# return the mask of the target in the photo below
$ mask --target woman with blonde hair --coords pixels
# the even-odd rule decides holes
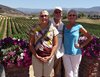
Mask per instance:
[[[48,11],[44,10],[42,10],[39,15],[39,23],[35,24],[31,29],[30,31],[30,35],[29,46],[32,53],[32,62],[34,74],[35,77],[52,77],[54,76],[53,73],[54,57],[54,55],[58,45],[58,36],[57,36],[59,32],[58,31],[49,20],[49,15]]]

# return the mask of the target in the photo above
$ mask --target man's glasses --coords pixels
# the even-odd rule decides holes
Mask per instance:
[[[53,13],[57,14],[61,13],[61,11],[56,11]]]
[[[43,18],[44,17],[48,17],[48,15],[41,15],[39,16]]]

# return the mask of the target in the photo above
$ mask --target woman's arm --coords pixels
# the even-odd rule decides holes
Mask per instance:
[[[58,45],[58,36],[56,35],[55,37],[54,35],[53,44],[52,50],[50,56],[44,57],[44,62],[46,62],[52,58],[52,57],[55,53],[57,49]]]
[[[34,37],[35,39],[34,35],[30,35],[29,44],[29,48],[33,55],[36,56],[36,54],[35,49],[33,45],[34,45],[35,40]]]
[[[52,51],[50,56],[52,57],[55,53],[57,49],[58,45],[58,36],[56,36],[58,35],[54,36],[53,42],[53,46]]]
[[[86,29],[82,27],[80,30],[80,31],[83,35],[87,37],[87,39],[84,43],[80,45],[80,49],[81,48],[87,45],[93,38],[89,33],[89,31],[88,33]]]
[[[43,57],[39,56],[38,55],[36,52],[36,51],[33,45],[34,45],[35,41],[34,37],[35,39],[34,35],[30,35],[29,46],[29,48],[32,53],[39,61],[44,62],[44,61]]]

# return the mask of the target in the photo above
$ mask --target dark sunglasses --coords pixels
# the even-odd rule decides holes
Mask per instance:
[[[73,16],[77,16],[73,14],[69,15],[67,15],[71,17],[71,16],[75,17]]]
[[[56,11],[53,13],[57,14],[61,13],[61,11]]]
[[[40,17],[47,17],[49,15],[40,15]]]

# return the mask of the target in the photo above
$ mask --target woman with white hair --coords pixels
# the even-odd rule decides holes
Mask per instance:
[[[81,48],[87,45],[92,39],[92,37],[84,27],[80,24],[76,23],[77,16],[77,12],[74,10],[70,10],[67,15],[69,16],[67,16],[68,18],[68,23],[64,28],[64,53],[63,60],[65,71],[65,76],[68,77],[78,77],[78,73],[79,65],[81,61],[82,55]],[[80,33],[84,34],[83,35],[87,37],[87,39],[83,44],[79,44],[78,40],[79,38]]]
[[[34,25],[31,29],[30,31],[30,35],[29,46],[32,53],[32,62],[34,74],[35,77],[51,77],[55,76],[53,74],[54,58],[54,55],[58,45],[58,39],[57,37],[59,36],[57,36],[59,32],[58,31],[54,26],[49,20],[49,15],[48,11],[44,10],[42,10],[39,15],[39,23]]]

